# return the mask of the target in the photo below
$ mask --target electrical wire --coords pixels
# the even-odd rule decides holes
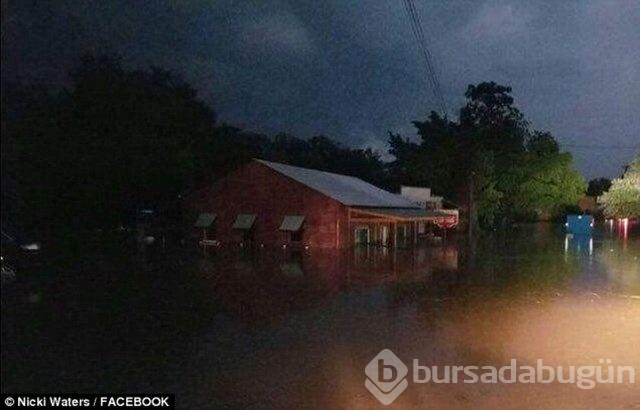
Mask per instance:
[[[409,19],[411,28],[419,49],[422,55],[427,73],[427,79],[438,104],[442,112],[443,116],[447,117],[447,106],[433,61],[433,57],[428,46],[420,17],[413,0],[402,0]]]

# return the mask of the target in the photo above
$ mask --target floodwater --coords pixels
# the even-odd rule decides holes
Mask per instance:
[[[178,408],[384,408],[365,387],[365,366],[383,349],[391,349],[409,368],[409,386],[389,407],[398,408],[640,408],[640,226],[632,226],[625,239],[615,226],[602,225],[592,237],[569,237],[549,225],[524,226],[511,233],[490,235],[470,245],[451,237],[445,244],[424,245],[412,250],[362,248],[344,252],[215,250],[209,253],[153,251],[141,256],[106,249],[80,262],[58,262],[34,278],[19,275],[16,281],[2,286],[2,392],[174,392]],[[581,389],[574,383],[468,383],[414,383],[412,377],[413,358],[422,366],[507,366],[513,358],[519,366],[535,366],[538,358],[547,366],[602,366],[605,379],[607,366],[634,366],[636,383],[597,384],[593,389]]]

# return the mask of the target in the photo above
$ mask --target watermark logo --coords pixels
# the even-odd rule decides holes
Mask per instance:
[[[611,359],[599,359],[599,365],[553,367],[544,364],[542,359],[536,359],[535,366],[526,365],[518,366],[516,359],[511,359],[510,364],[499,368],[494,366],[430,366],[423,364],[417,359],[413,359],[412,364],[413,384],[438,383],[535,383],[546,384],[555,382],[574,384],[578,389],[587,390],[595,388],[597,384],[612,383],[635,383],[635,369],[631,366],[614,366]],[[390,405],[408,386],[408,368],[390,349],[384,349],[366,366],[365,371],[367,378],[364,385],[383,405]]]
[[[407,366],[389,349],[384,349],[366,366],[365,371],[367,378],[365,382],[365,387],[384,405],[389,405],[407,388],[408,384],[406,377],[408,370]]]

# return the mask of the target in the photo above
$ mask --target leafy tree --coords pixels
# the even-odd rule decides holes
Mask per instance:
[[[470,171],[465,167],[460,167],[460,163],[465,163],[467,153],[463,145],[470,141],[460,137],[463,133],[458,124],[454,123],[432,111],[429,117],[425,122],[415,121],[413,123],[422,142],[420,153],[422,157],[420,170],[422,174],[420,184],[430,186],[434,191],[452,198],[456,190],[464,183]]]
[[[469,85],[465,95],[468,101],[460,111],[459,123],[462,128],[468,130],[475,143],[473,148],[494,152],[499,163],[507,155],[522,153],[524,149],[523,143],[527,133],[527,124],[522,113],[515,107],[513,98],[510,94],[512,90],[511,87],[504,86],[491,82],[483,82],[476,85]]]
[[[584,179],[571,168],[572,159],[570,154],[560,153],[558,143],[549,132],[529,131],[529,125],[524,116],[514,105],[511,88],[491,82],[484,82],[477,85],[470,85],[465,94],[467,102],[461,109],[458,121],[454,122],[433,113],[424,121],[414,121],[420,141],[414,142],[395,134],[390,134],[389,142],[395,161],[390,164],[390,171],[393,179],[430,187],[436,192],[452,199],[462,205],[472,226],[478,222],[481,226],[490,227],[505,219],[527,219],[556,215],[567,205],[576,203],[584,191]]]
[[[549,132],[545,132],[535,131],[532,136],[530,136],[526,143],[526,147],[527,151],[537,157],[543,157],[549,155],[553,155],[559,153],[559,145],[553,136]]]
[[[618,218],[636,217],[640,216],[640,155],[638,155],[627,169],[623,177],[612,181],[610,189],[602,195],[601,201],[604,206],[605,215],[609,217]]]
[[[548,153],[541,156],[534,154],[523,167],[526,178],[519,187],[516,197],[515,206],[520,218],[533,219],[546,218],[558,216],[566,207],[577,203],[580,198],[584,193],[585,187],[584,177],[571,168],[572,156],[568,153]]]
[[[420,185],[425,174],[421,169],[422,162],[421,159],[423,154],[421,151],[421,145],[417,143],[413,142],[399,134],[389,133],[388,145],[390,146],[389,153],[394,156],[394,160],[389,163],[388,167],[391,181],[396,189],[401,185]]]
[[[432,111],[426,121],[413,121],[421,142],[413,142],[397,134],[389,133],[390,152],[396,159],[389,165],[391,177],[396,186],[403,184],[407,185],[430,186],[433,191],[451,198],[455,197],[457,189],[466,177],[466,170],[458,165],[462,160],[460,146],[463,141],[458,138],[460,133],[458,125],[442,117],[437,113]]]
[[[468,170],[475,180],[470,182],[474,187],[474,195],[470,199],[475,200],[478,207],[478,217],[482,215],[482,205],[490,206],[492,218],[480,218],[479,222],[486,227],[495,224],[500,219],[512,217],[513,205],[521,179],[518,164],[521,164],[525,153],[524,142],[528,133],[528,125],[523,115],[515,106],[511,88],[491,82],[483,82],[477,85],[470,85],[466,91],[467,103],[460,111],[460,122],[463,156],[460,162],[471,166],[484,163],[483,158],[491,158],[492,166]],[[492,202],[496,196],[490,191],[480,190],[483,185],[493,187],[500,195],[500,200],[495,203]],[[470,224],[475,224],[472,212]],[[484,181],[492,181],[489,186]],[[488,198],[482,198],[486,194]]]
[[[483,227],[491,227],[495,225],[500,214],[501,206],[501,201],[505,194],[498,189],[494,171],[495,167],[493,153],[490,151],[482,151],[478,154],[473,156],[474,162],[471,167],[472,171],[471,180],[476,203],[470,212],[475,213],[478,220],[479,225]]]

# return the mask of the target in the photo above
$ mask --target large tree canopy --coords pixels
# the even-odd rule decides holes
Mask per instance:
[[[432,112],[425,121],[414,121],[420,141],[413,142],[396,134],[390,134],[391,153],[396,157],[391,166],[393,179],[428,186],[438,193],[466,205],[472,222],[477,217],[480,224],[487,227],[495,225],[501,219],[526,219],[556,216],[566,206],[575,204],[584,192],[585,184],[583,179],[572,167],[571,154],[559,152],[559,144],[549,132],[531,131],[523,115],[514,105],[510,87],[490,82],[469,86],[466,93],[467,103],[461,108],[458,122],[450,121]]]
[[[584,194],[585,183],[583,177],[571,168],[572,157],[567,153],[556,153],[530,157],[525,163],[524,173],[525,177],[516,192],[514,204],[514,211],[522,218],[536,219],[542,217],[547,217],[560,214],[566,207],[576,204],[578,199]]]

